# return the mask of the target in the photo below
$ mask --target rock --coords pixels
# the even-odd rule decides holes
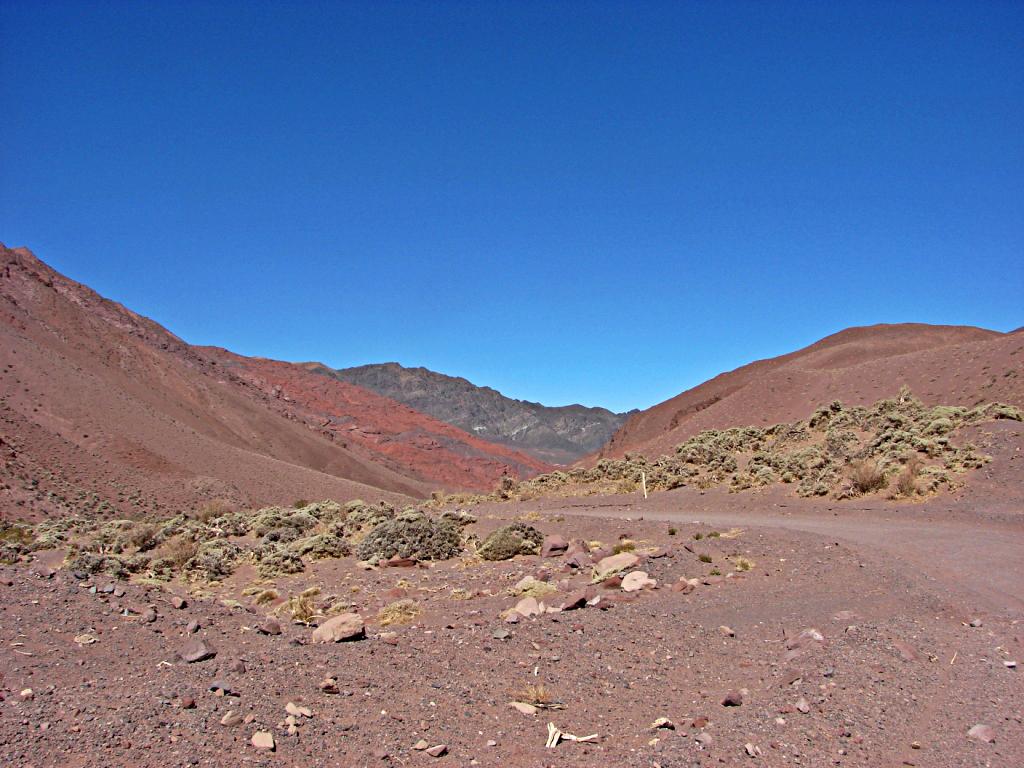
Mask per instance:
[[[721,702],[722,706],[731,707],[741,706],[743,702],[743,692],[734,690],[727,693]]]
[[[716,576],[712,575],[704,578],[701,583],[707,586],[711,586],[721,584],[725,582],[725,578],[721,576]]]
[[[413,749],[419,751],[423,751],[427,749],[430,745],[425,739],[421,739],[413,745]]]
[[[595,580],[599,581],[619,572],[632,567],[639,562],[639,558],[636,554],[627,551],[601,558],[596,565],[597,576]]]
[[[232,694],[232,692],[228,685],[223,681],[219,680],[213,680],[208,687],[208,690],[222,696],[227,696]]]
[[[919,657],[915,649],[907,643],[899,640],[893,642],[893,644],[900,656],[902,660],[909,662],[917,661]]]
[[[514,606],[513,611],[524,617],[530,617],[539,615],[545,612],[541,605],[535,597],[528,596],[523,598]]]
[[[706,748],[710,746],[714,743],[714,739],[708,732],[702,732],[695,737],[694,737],[696,742],[700,745],[701,748]]]
[[[735,637],[735,631],[731,628],[722,624],[719,628],[719,632],[723,635],[730,638]]]
[[[799,712],[803,714],[808,714],[810,711],[810,707],[809,703],[806,698],[800,697],[795,704],[795,709]]]
[[[270,617],[265,617],[260,623],[256,625],[256,631],[259,633],[264,635],[275,636],[282,634],[282,628],[280,622],[275,619]]]
[[[569,547],[569,543],[559,535],[551,535],[544,538],[541,548],[541,557],[553,557],[567,551]]]
[[[577,552],[570,555],[564,562],[565,565],[571,569],[576,570],[587,568],[591,565],[591,561],[588,555],[582,552]]]
[[[229,710],[220,720],[221,725],[229,727],[234,727],[240,725],[243,720],[242,716],[237,712],[233,710]]]
[[[237,674],[245,674],[247,670],[244,660],[240,659],[234,659],[228,664],[227,671]]]
[[[251,738],[252,746],[259,750],[275,751],[276,745],[272,733],[265,731],[256,731]]]
[[[510,706],[519,712],[525,715],[535,715],[539,709],[529,703],[515,701],[510,703]]]
[[[689,581],[682,577],[680,580],[672,584],[671,591],[687,594],[691,593],[695,587]]]
[[[1003,663],[1006,668],[1011,670],[1016,669],[1018,663],[1014,660],[1007,660],[1003,662]]]
[[[616,574],[605,579],[601,582],[601,586],[606,589],[617,589],[621,587],[623,579],[620,575]]]
[[[361,617],[354,613],[345,613],[331,618],[315,629],[312,635],[312,642],[317,643],[332,643],[344,641],[352,641],[365,638],[365,626]]]
[[[198,621],[192,620],[186,627],[186,634],[193,634],[197,632],[200,628]]]
[[[744,750],[749,757],[757,757],[761,755],[761,751],[759,747],[756,746],[749,742],[744,745]]]
[[[300,717],[311,718],[313,715],[312,711],[307,707],[297,705],[293,702],[289,701],[286,705],[285,709],[288,714],[295,717]]]
[[[647,588],[653,588],[657,584],[656,580],[650,578],[646,572],[640,571],[633,571],[623,577],[621,587],[624,592],[635,592]]]
[[[425,750],[426,754],[427,754],[433,757],[438,758],[446,754],[448,750],[447,745],[443,744],[439,744],[428,748]]]
[[[35,693],[33,689],[29,688],[24,688],[19,693],[19,698],[24,701],[29,701],[35,699]]]
[[[511,636],[511,632],[503,628],[497,628],[492,633],[492,638],[498,640],[506,640]]]
[[[995,732],[993,728],[984,724],[977,724],[968,730],[968,738],[987,743],[992,743],[995,739]]]
[[[171,597],[169,601],[172,607],[176,609],[182,609],[187,608],[188,604],[186,600],[179,596],[175,595]]]
[[[586,589],[580,589],[568,594],[560,606],[561,611],[575,610],[583,608],[587,605],[588,599],[588,594]]]
[[[179,657],[184,661],[188,663],[196,663],[216,657],[216,650],[204,641],[196,639],[187,643],[178,653]]]
[[[975,618],[970,621],[969,626],[973,628],[979,628],[983,626],[982,620],[978,618]]]
[[[653,730],[661,729],[670,730],[675,730],[676,728],[675,724],[667,717],[659,717],[651,724],[650,728]]]
[[[389,567],[414,567],[419,562],[415,559],[396,555],[382,562],[382,565]]]
[[[338,694],[339,690],[337,684],[337,680],[334,678],[326,678],[319,683],[319,688],[323,693],[331,695]]]
[[[157,612],[152,608],[148,608],[141,613],[138,619],[139,623],[144,624],[150,624],[155,622],[157,618]]]

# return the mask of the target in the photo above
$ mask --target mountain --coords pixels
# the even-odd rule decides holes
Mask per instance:
[[[664,402],[631,416],[600,452],[599,457],[620,457],[630,451],[655,456],[671,452],[674,447],[702,430],[744,425],[762,426],[804,418],[818,406],[836,400],[852,405],[866,405],[897,393],[904,384],[926,404],[973,405],[990,400],[1024,406],[1024,332],[1001,333],[976,327],[899,324],[849,328],[827,337],[803,349],[779,357],[758,361],[721,375]]]
[[[29,517],[91,509],[121,515],[192,508],[217,499],[235,505],[289,503],[301,497],[400,501],[427,495],[432,489],[490,489],[503,475],[524,476],[547,468],[543,462],[465,433],[445,423],[356,386],[329,381],[293,364],[239,357],[223,350],[191,346],[154,322],[57,273],[26,249],[0,247],[0,512]]]
[[[407,368],[395,363],[376,364],[337,370],[311,362],[306,368],[319,374],[366,388],[488,440],[510,446],[547,462],[569,464],[600,449],[625,420],[627,414],[616,414],[606,409],[575,405],[552,407],[510,398],[491,388],[474,385],[466,379],[444,375],[424,368]]]

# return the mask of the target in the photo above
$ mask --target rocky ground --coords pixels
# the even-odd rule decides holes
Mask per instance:
[[[469,530],[481,534],[520,517],[570,549],[492,563],[468,556],[438,563],[368,568],[352,557],[314,562],[302,573],[262,583],[249,565],[219,584],[118,582],[59,568],[62,552],[36,553],[35,562],[0,568],[0,764],[21,766],[220,765],[315,766],[593,766],[830,765],[1013,766],[1024,760],[1021,683],[1021,518],[1011,511],[971,517],[971,497],[897,508],[827,508],[810,500],[686,490],[637,499],[638,495],[483,506]],[[309,588],[314,606],[348,602],[350,641],[318,643],[314,628],[289,619]],[[907,534],[906,523],[945,516],[959,549],[943,561],[949,543]],[[622,541],[619,576],[592,585],[594,570]],[[549,748],[550,725],[583,741],[562,737]],[[985,567],[956,568],[958,561],[983,557]],[[840,511],[845,527],[827,528]]]

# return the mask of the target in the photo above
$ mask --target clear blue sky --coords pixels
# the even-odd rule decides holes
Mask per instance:
[[[241,353],[343,366],[393,360],[459,375],[519,397],[557,405],[575,401],[621,409],[649,406],[724,370],[797,348],[849,325],[905,321],[969,324],[1010,331],[1024,322],[1024,4],[977,2],[438,3],[53,2],[2,0],[0,4],[0,242],[30,247],[52,266],[162,323],[190,342],[225,346]]]

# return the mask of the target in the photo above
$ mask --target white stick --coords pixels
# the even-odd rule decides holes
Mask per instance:
[[[646,500],[648,496],[646,484],[646,476],[644,471],[642,471],[641,474],[642,485],[644,498]]]

